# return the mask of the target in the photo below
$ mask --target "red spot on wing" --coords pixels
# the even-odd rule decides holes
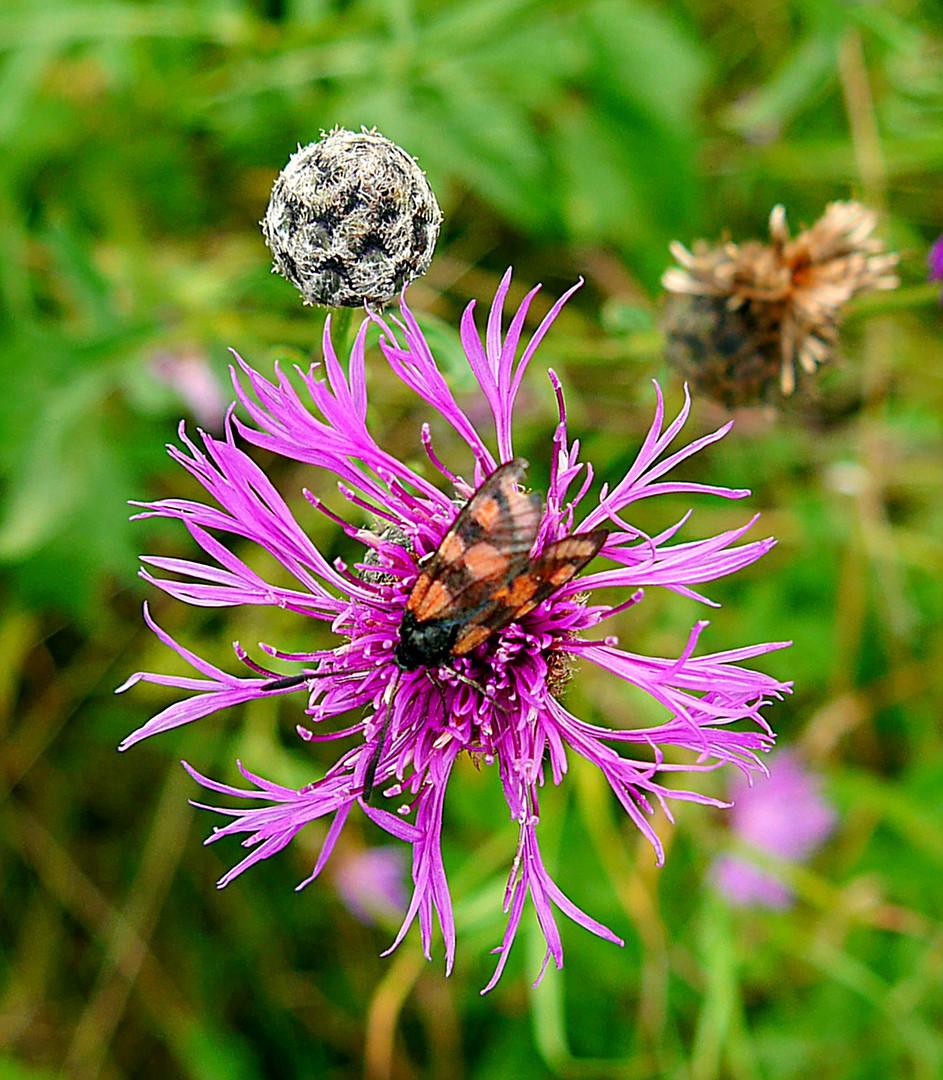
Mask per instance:
[[[418,594],[415,586],[407,604],[407,610],[411,611],[419,621],[442,617],[452,603],[452,596],[444,582],[440,580],[429,581],[423,574],[417,582],[417,586],[422,584],[422,591]]]

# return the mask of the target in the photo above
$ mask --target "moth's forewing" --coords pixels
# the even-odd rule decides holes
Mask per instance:
[[[563,538],[548,545],[538,557],[527,562],[522,570],[494,592],[473,620],[461,629],[452,648],[452,655],[465,655],[494,633],[530,612],[579,573],[582,568],[598,554],[609,534],[605,528]]]
[[[526,566],[539,526],[543,500],[537,493],[523,494],[517,485],[526,467],[524,459],[516,458],[495,470],[475,492],[458,516],[415,583],[405,608],[421,623],[434,619],[472,618],[493,592]]]

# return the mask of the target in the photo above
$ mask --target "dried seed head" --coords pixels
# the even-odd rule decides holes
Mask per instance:
[[[273,254],[274,268],[298,288],[307,304],[355,307],[368,303],[380,307],[429,268],[442,217],[430,185],[413,157],[374,130],[357,133],[337,128],[320,140],[296,151],[275,182],[262,226],[264,237]]]
[[[761,326],[756,314],[749,306],[731,309],[724,297],[671,293],[667,300],[663,316],[665,332],[665,355],[670,365],[699,393],[730,408],[771,400],[778,391],[782,364],[777,326]]]
[[[753,404],[789,396],[796,387],[797,372],[810,376],[834,353],[842,306],[856,294],[897,287],[897,255],[883,252],[882,242],[872,236],[877,214],[856,202],[833,202],[815,224],[791,241],[783,207],[774,207],[769,220],[770,244],[749,241],[741,245],[726,241],[714,247],[700,240],[691,252],[676,242],[670,248],[679,265],[666,271],[661,281],[670,294],[665,310],[666,358],[698,391],[729,406]]]

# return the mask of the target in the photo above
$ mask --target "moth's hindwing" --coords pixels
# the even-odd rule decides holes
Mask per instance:
[[[585,533],[572,535],[552,543],[536,558],[527,562],[524,568],[509,581],[494,592],[485,608],[481,610],[474,620],[460,630],[452,650],[452,655],[465,655],[492,634],[527,614],[569,581],[599,552],[609,534],[608,529],[598,529]]]

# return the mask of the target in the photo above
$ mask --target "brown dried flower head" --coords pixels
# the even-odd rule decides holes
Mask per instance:
[[[333,306],[358,307],[367,302],[380,307],[428,269],[443,218],[431,188],[417,162],[404,150],[374,130],[357,132],[336,128],[318,142],[298,149],[275,181],[262,227],[264,237],[273,254],[274,268],[298,288],[306,302]]]
[[[791,395],[796,388],[797,373],[811,375],[833,355],[842,308],[856,294],[895,288],[899,282],[894,270],[899,256],[884,252],[882,242],[872,235],[878,218],[875,212],[854,201],[830,202],[820,220],[791,240],[783,206],[774,206],[769,219],[770,242],[749,241],[738,245],[728,240],[714,247],[700,240],[691,252],[675,241],[669,249],[679,265],[666,271],[661,282],[669,294],[664,316],[667,359],[697,390],[729,406],[753,404]]]

